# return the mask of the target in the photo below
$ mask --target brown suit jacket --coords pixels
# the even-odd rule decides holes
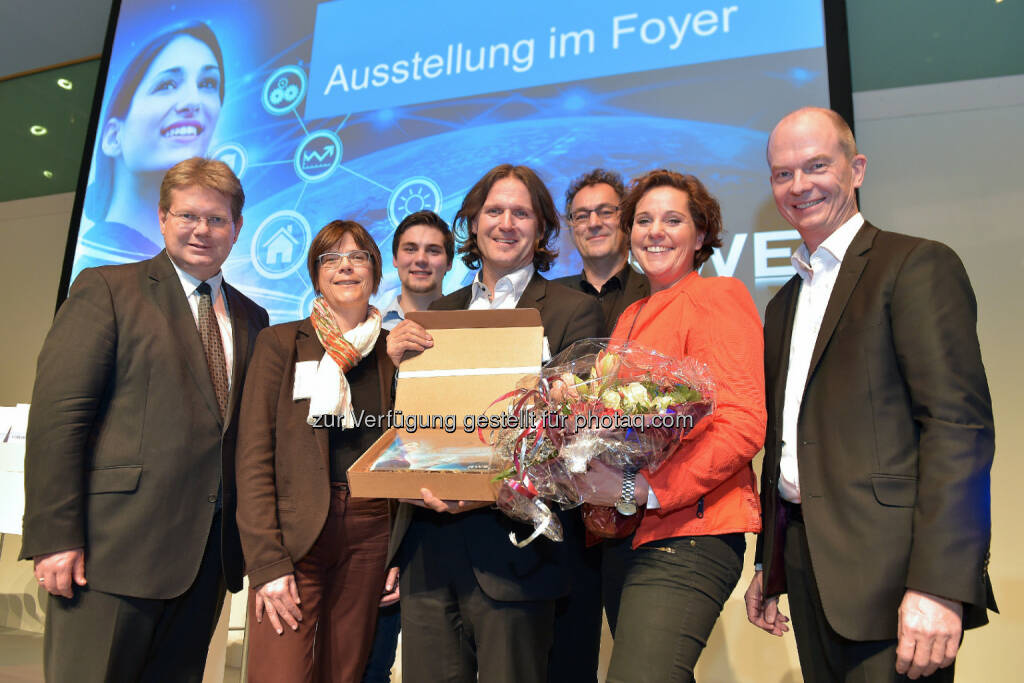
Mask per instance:
[[[539,600],[558,598],[568,592],[570,583],[566,543],[555,543],[541,539],[521,549],[515,548],[508,540],[509,530],[521,535],[526,527],[494,509],[486,508],[455,515],[451,521],[465,538],[478,584],[491,599],[502,601]],[[604,323],[603,313],[594,298],[546,280],[536,272],[518,301],[517,308],[535,308],[540,312],[546,337],[553,356],[579,339],[600,336]],[[428,540],[407,533],[416,507],[402,503],[393,529],[389,557],[393,557],[405,540],[404,559],[408,562],[415,553],[432,552]],[[470,285],[435,301],[430,310],[465,310],[470,303],[472,290]],[[415,514],[428,516],[438,514],[422,509]]]
[[[844,258],[815,343],[798,422],[798,458],[803,512],[811,557],[825,615],[836,633],[856,641],[896,638],[897,609],[907,587],[964,602],[964,627],[987,623],[986,607],[996,609],[987,570],[990,535],[990,471],[994,449],[991,402],[976,332],[976,301],[966,273],[956,253],[940,243],[878,230],[867,222],[854,238]],[[765,314],[765,362],[768,420],[761,488],[764,529],[758,540],[757,561],[763,562],[767,595],[786,591],[782,558],[785,518],[778,494],[783,405],[794,317],[801,279],[796,275],[771,300]]]
[[[320,534],[327,517],[330,500],[329,434],[327,429],[312,427],[306,423],[310,400],[292,400],[296,362],[322,360],[324,350],[309,319],[270,326],[259,335],[243,395],[236,463],[236,483],[238,491],[238,522],[245,559],[245,571],[254,587],[294,571],[294,563],[306,555]],[[391,409],[391,388],[395,368],[386,353],[386,331],[382,330],[375,348],[381,396],[380,415]],[[376,410],[378,406],[355,406],[355,410]]]
[[[268,324],[267,312],[226,283],[224,287],[233,330],[234,360],[227,420],[221,418],[197,327],[178,276],[164,251],[152,259],[132,264],[85,269],[76,280],[55,319],[40,353],[27,435],[25,472],[26,502],[21,558],[84,546],[87,578],[92,589],[127,596],[156,599],[176,598],[189,588],[198,572],[223,481],[222,558],[227,587],[241,589],[241,555],[234,515],[234,451],[239,401],[257,332]]]

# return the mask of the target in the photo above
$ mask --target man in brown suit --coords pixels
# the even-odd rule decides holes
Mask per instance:
[[[26,498],[22,559],[33,559],[38,582],[49,592],[44,645],[47,681],[201,681],[209,642],[223,602],[225,585],[234,592],[241,588],[241,555],[234,517],[234,442],[241,389],[257,333],[269,323],[266,311],[223,281],[221,267],[241,231],[244,194],[237,178],[224,163],[192,158],[169,169],[161,185],[159,218],[166,249],[146,262],[86,269],[76,280],[57,315],[40,353],[27,434],[25,472]]]
[[[767,147],[772,189],[780,214],[798,230],[804,242],[792,257],[798,273],[771,300],[765,314],[765,361],[768,419],[762,475],[763,530],[758,539],[755,577],[745,595],[749,620],[775,636],[789,629],[777,606],[779,593],[788,593],[801,667],[807,681],[896,681],[921,677],[948,682],[964,628],[982,625],[995,605],[987,570],[990,535],[990,474],[994,445],[991,401],[976,332],[976,301],[963,265],[952,250],[940,243],[881,230],[862,219],[855,192],[864,180],[867,159],[859,153],[848,125],[833,111],[808,108],[788,114],[773,130]]]

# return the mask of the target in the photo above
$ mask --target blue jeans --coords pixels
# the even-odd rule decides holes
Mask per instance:
[[[400,602],[390,606],[380,608],[371,652],[363,678],[363,683],[389,683],[391,671],[395,660],[397,644],[401,623]]]

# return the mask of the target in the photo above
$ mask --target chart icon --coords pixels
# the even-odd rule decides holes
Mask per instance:
[[[342,143],[335,133],[329,130],[319,130],[311,133],[301,142],[296,151],[294,159],[294,168],[297,175],[306,182],[317,182],[325,179],[331,175],[339,165],[343,151]]]

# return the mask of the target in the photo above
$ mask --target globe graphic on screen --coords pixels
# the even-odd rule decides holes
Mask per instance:
[[[393,146],[355,159],[345,159],[327,181],[307,184],[296,207],[294,189],[283,190],[246,208],[246,226],[225,269],[230,280],[255,294],[271,313],[273,323],[308,315],[312,292],[304,263],[311,236],[332,219],[358,220],[376,240],[383,255],[384,277],[374,301],[387,302],[401,287],[391,266],[390,246],[398,216],[388,216],[397,204],[412,209],[433,208],[450,223],[468,190],[489,168],[502,163],[524,164],[538,170],[553,196],[558,210],[563,211],[565,190],[573,178],[597,166],[619,171],[626,179],[658,167],[697,175],[721,201],[729,231],[749,231],[752,217],[765,197],[764,149],[767,135],[762,131],[702,122],[644,116],[579,116],[509,121],[436,135]],[[308,222],[310,238],[294,223],[287,242],[275,225],[275,235],[257,234],[247,226],[257,225],[282,209],[293,210]],[[280,261],[290,244],[290,258],[303,260],[302,267],[294,267],[285,278],[268,277],[248,264],[248,257]],[[559,242],[561,257],[546,276],[552,278],[579,272],[581,264],[565,228]],[[473,276],[457,256],[443,288],[446,294],[468,283]],[[440,195],[441,207],[431,206]],[[394,196],[404,186],[406,195]]]

